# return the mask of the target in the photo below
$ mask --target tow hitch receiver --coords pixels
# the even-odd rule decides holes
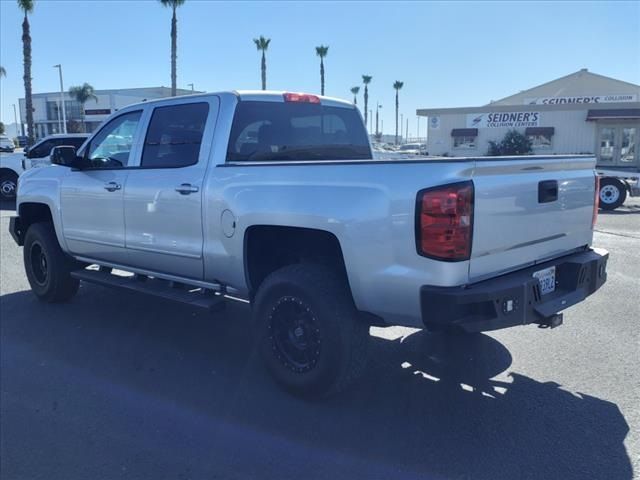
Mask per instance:
[[[563,313],[558,313],[544,319],[538,324],[538,328],[554,328],[562,325],[563,321]]]

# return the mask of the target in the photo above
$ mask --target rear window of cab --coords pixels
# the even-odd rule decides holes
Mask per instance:
[[[366,160],[372,158],[368,137],[359,113],[355,108],[334,107],[313,103],[289,102],[240,101],[236,107],[227,154],[227,162],[294,161]]]

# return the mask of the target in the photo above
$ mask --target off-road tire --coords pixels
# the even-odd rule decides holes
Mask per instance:
[[[7,172],[6,169],[4,173],[0,173],[0,199],[5,200],[14,200],[16,196],[17,189],[18,175],[11,171]]]
[[[258,289],[253,310],[261,356],[266,367],[278,384],[291,393],[310,398],[326,397],[344,390],[358,378],[365,369],[369,336],[369,326],[359,318],[346,280],[328,268],[313,264],[296,264],[281,268],[268,276]],[[303,366],[292,362],[286,348],[281,348],[278,338],[296,339],[296,332],[302,327],[301,343],[307,347],[296,353],[305,352],[312,359]],[[281,324],[289,324],[283,318],[297,319],[298,327],[290,331],[288,336],[282,334]],[[289,351],[299,347],[292,348],[293,340],[289,340]]]
[[[53,303],[68,301],[77,293],[79,286],[79,280],[72,278],[69,273],[75,269],[79,268],[75,261],[62,251],[59,244],[52,224],[48,222],[33,223],[26,232],[23,250],[23,258],[26,274],[32,290],[38,299],[44,302]]]

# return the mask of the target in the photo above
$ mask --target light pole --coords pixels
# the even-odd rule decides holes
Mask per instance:
[[[19,135],[18,128],[17,114],[16,109],[16,105],[14,104],[12,104],[14,113],[14,123],[16,126],[16,137]]]
[[[61,132],[66,134],[67,132],[66,110],[64,98],[63,78],[62,75],[62,68],[61,64],[53,65],[53,68],[58,68],[59,72],[60,88],[60,100],[62,112],[62,127]],[[59,113],[58,116],[60,119]]]
[[[376,103],[376,136],[379,136],[380,132],[379,131],[378,125],[379,127],[379,109],[382,108],[382,104],[381,106],[377,101]]]
[[[409,124],[409,118],[407,118],[406,121],[406,130],[405,128],[406,136],[406,142],[410,141],[409,140],[408,138]]]
[[[190,83],[186,85],[191,87],[192,94],[194,91],[194,85],[193,83]]]
[[[420,138],[420,116],[417,116],[417,132],[418,142]]]
[[[403,139],[403,135],[404,117],[402,113],[401,112],[400,117],[400,143],[404,143]]]
[[[369,132],[372,132],[373,130],[373,114],[372,109],[369,109],[369,121],[370,125],[369,128]]]

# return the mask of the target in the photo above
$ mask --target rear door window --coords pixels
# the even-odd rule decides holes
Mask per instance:
[[[153,113],[145,140],[141,166],[148,168],[172,168],[183,167],[196,164],[198,161],[203,134],[209,110],[209,103],[189,103],[156,108]]]
[[[235,112],[227,154],[227,161],[282,161],[359,160],[372,158],[367,134],[359,114],[355,108],[334,107],[307,103],[285,102],[240,101]]]

